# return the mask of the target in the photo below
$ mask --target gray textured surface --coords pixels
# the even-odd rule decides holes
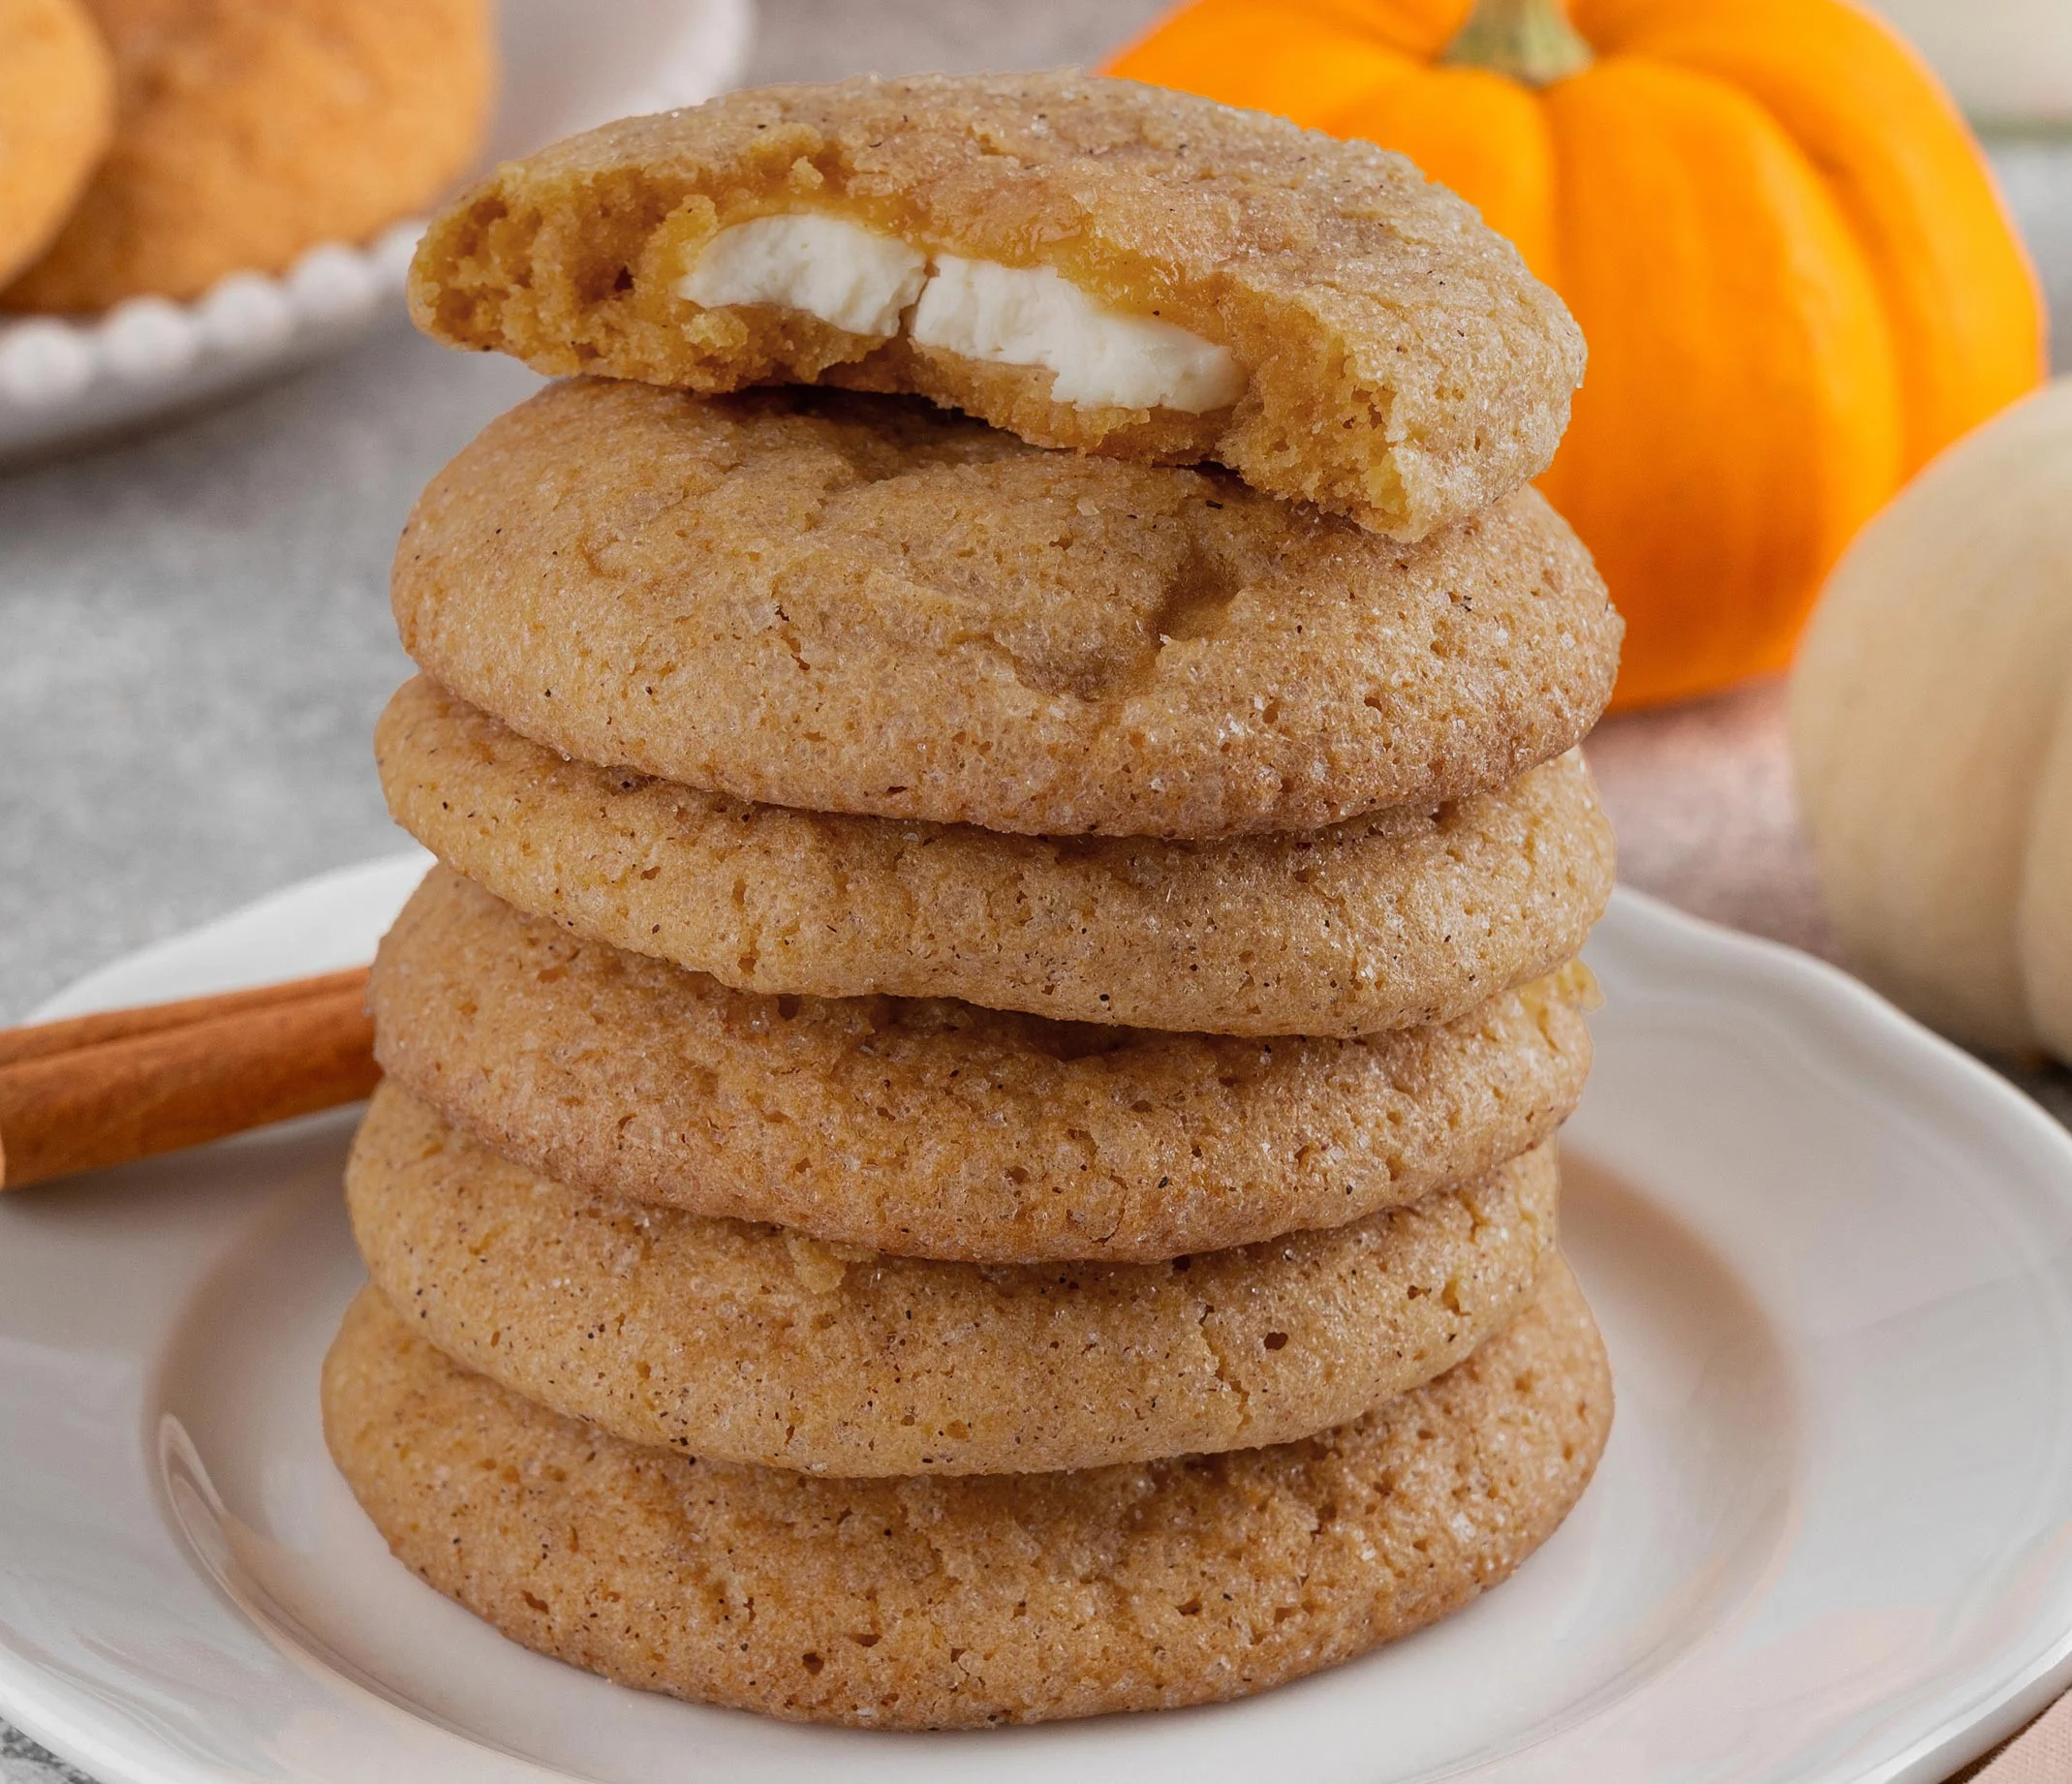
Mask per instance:
[[[88,1784],[82,1775],[4,1724],[0,1724],[0,1784]]]
[[[436,467],[535,381],[510,363],[441,353],[399,329],[325,367],[133,444],[0,479],[0,1020],[14,1018],[85,969],[298,877],[396,846],[372,776],[367,736],[378,708],[407,669],[389,630],[384,582],[394,538],[414,495]],[[1602,732],[1593,754],[1621,829],[1626,877],[1716,919],[1821,949],[1827,937],[1793,822],[1777,689],[1770,686],[1685,711],[1618,721]],[[1048,0],[1036,7],[967,0],[765,0],[751,79],[830,77],[859,70],[1036,66],[1093,59],[1160,11],[1160,0]],[[2022,143],[1995,155],[2051,292],[2060,339],[2072,343],[2072,152]],[[53,1784],[74,1774],[0,1725],[0,1784]],[[2032,1087],[2068,1107],[2058,1080]]]
[[[479,425],[538,382],[513,362],[441,352],[400,326],[329,365],[134,446],[0,480],[0,1005],[15,1015],[90,966],[307,874],[397,846],[373,782],[366,739],[382,701],[408,670],[387,617],[387,563],[414,492]]]

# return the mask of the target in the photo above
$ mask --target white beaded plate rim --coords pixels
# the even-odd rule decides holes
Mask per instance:
[[[99,437],[211,397],[350,344],[386,321],[401,320],[405,275],[424,222],[419,217],[398,223],[368,244],[330,242],[312,247],[282,276],[235,271],[193,302],[139,295],[96,318],[25,317],[0,320],[0,462]],[[481,168],[613,118],[697,103],[730,84],[744,64],[751,33],[751,0],[596,0],[574,7],[563,0],[502,0],[497,13],[502,90]]]
[[[325,1458],[315,1406],[318,1361],[360,1275],[338,1204],[345,1113],[0,1202],[0,1713],[109,1784],[366,1784],[399,1778],[638,1781],[1038,1780],[1063,1773],[1209,1784],[1299,1774],[1312,1784],[1393,1784],[1444,1777],[1604,1784],[1928,1784],[2010,1733],[2072,1676],[2072,1139],[2017,1092],[1832,969],[1621,892],[1589,951],[1607,993],[1592,1086],[1564,1142],[1564,1240],[1608,1335],[1621,1405],[1603,1466],[1569,1523],[1507,1583],[1448,1622],[1314,1678],[1226,1707],[979,1734],[899,1735],[805,1728],[625,1691],[510,1645],[391,1560]],[[424,866],[416,855],[325,876],[91,975],[44,1010],[52,1015],[325,969],[363,958]]]

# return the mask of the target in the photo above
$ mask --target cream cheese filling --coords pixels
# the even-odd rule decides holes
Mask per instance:
[[[900,240],[832,216],[806,212],[759,217],[717,231],[707,242],[677,288],[679,294],[704,307],[767,304],[803,310],[845,331],[886,340],[897,334],[903,313],[920,295],[928,267],[926,257]]]
[[[1129,315],[1102,304],[1050,267],[1022,268],[940,254],[912,316],[911,334],[916,343],[993,362],[1044,367],[1056,374],[1052,400],[1083,407],[1167,408],[1197,415],[1234,402],[1245,386],[1245,375],[1230,352],[1160,319]]]
[[[759,217],[720,231],[703,244],[676,291],[705,308],[758,303],[799,309],[849,332],[881,340],[895,337],[910,308],[913,342],[983,361],[1046,369],[1053,373],[1052,400],[1079,407],[1165,408],[1195,415],[1232,404],[1245,388],[1246,374],[1230,352],[1160,318],[1131,315],[1107,306],[1047,266],[1025,268],[943,254],[929,257],[896,238],[833,216],[805,212]]]

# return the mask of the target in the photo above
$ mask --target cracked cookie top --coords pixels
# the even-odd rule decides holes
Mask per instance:
[[[563,758],[419,677],[397,692],[376,726],[376,758],[392,815],[445,863],[511,905],[579,936],[706,973],[732,989],[777,996],[940,998],[1088,1024],[1255,1036],[1356,1036],[1463,1016],[1493,994],[1552,971],[1580,949],[1613,888],[1615,840],[1579,754],[1569,753],[1493,791],[1433,806],[1401,806],[1321,830],[1208,840],[1017,837],[973,827],[842,815],[735,800],[672,782]]]
[[[1544,1146],[1474,1180],[1347,1225],[1175,1260],[991,1266],[905,1258],[818,1242],[793,1230],[661,1209],[558,1185],[458,1132],[391,1083],[375,1092],[346,1169],[355,1237],[376,1284],[445,1353],[534,1400],[637,1443],[711,1458],[844,1476],[1005,1473],[1089,1466],[1285,1442],[1347,1421],[1443,1371],[1519,1313],[1555,1252],[1557,1167]]]
[[[465,1132],[546,1177],[633,1202],[778,1225],[874,1251],[983,1263],[1150,1260],[1229,1247],[1360,1219],[1481,1173],[1548,1139],[1575,1107],[1591,1060],[1585,1017],[1594,985],[1581,963],[1488,999],[1456,1020],[1359,1038],[1234,1038],[1068,1023],[938,999],[821,998],[736,992],[708,976],[572,934],[558,921],[523,914],[447,869],[434,869],[383,940],[368,990],[384,1074]]]
[[[707,400],[636,383],[581,381],[551,387],[492,423],[428,486],[400,539],[391,591],[405,649],[445,686],[528,737],[571,756],[767,804],[1027,833],[1208,837],[1314,828],[1393,805],[1456,798],[1503,784],[1577,743],[1609,698],[1622,629],[1584,547],[1530,489],[1411,546],[1254,491],[1232,475],[1038,450],[1011,435],[910,400],[792,388]]]
[[[628,1684],[781,1716],[881,1729],[969,1727],[1174,1707],[1252,1693],[1339,1662],[1455,1611],[1502,1579],[1559,1524],[1591,1478],[1614,1417],[1608,1358],[1573,1276],[1557,1257],[1520,1317],[1444,1375],[1333,1430],[1297,1443],[1064,1473],[857,1480],[664,1454],[549,1411],[449,1361],[371,1288],[355,1302],[324,1369],[324,1423],[329,1449],[366,1513],[408,1566],[516,1640]]]

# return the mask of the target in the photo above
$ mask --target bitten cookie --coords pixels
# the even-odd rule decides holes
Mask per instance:
[[[1545,1148],[1472,1183],[1348,1226],[1161,1263],[988,1266],[901,1258],[821,1244],[775,1226],[705,1218],[568,1189],[489,1153],[390,1084],[372,1100],[346,1170],[356,1238],[376,1284],[444,1352],[530,1399],[626,1437],[703,1456],[851,1477],[1065,1469],[1287,1441],[1344,1422],[1437,1374],[1511,1318],[1528,1298],[1556,1241],[1556,1169]]]
[[[791,1227],[824,1240],[901,1254],[982,1262],[1156,1259],[1252,1243],[1293,1230],[1342,1224],[1482,1173],[1548,1139],[1574,1107],[1589,1067],[1589,972],[1578,964],[1443,1024],[1357,1039],[1244,1040],[1064,1024],[943,1000],[828,1000],[751,994],[522,915],[447,870],[434,870],[381,944],[369,990],[386,1074],[478,1140],[551,1179],[637,1202]]]
[[[827,381],[925,394],[1048,445],[1173,462],[1216,458],[1273,495],[1307,500],[1410,539],[1503,498],[1550,463],[1584,366],[1582,336],[1561,303],[1470,208],[1394,154],[1173,92],[1068,73],[879,79],[739,92],[689,110],[620,122],[503,168],[433,224],[413,269],[412,304],[420,327],[452,345],[509,350],[546,373],[592,372],[722,393],[753,383]]]
[[[232,270],[283,271],[306,248],[327,240],[358,242],[434,200],[476,156],[492,94],[492,33],[487,0],[87,0],[115,59],[115,137],[85,193],[47,251],[0,295],[0,307],[19,311],[96,312],[139,292],[192,298]]]
[[[1501,784],[1579,742],[1610,697],[1622,629],[1585,549],[1533,491],[1522,491],[1413,548],[1255,493],[1225,475],[1041,451],[966,418],[891,399],[785,390],[709,401],[636,384],[585,381],[550,387],[491,423],[424,491],[397,545],[391,596],[404,648],[446,687],[535,740],[573,756],[777,805],[1044,834],[1210,836],[1317,827],[1392,804],[1451,798]]]
[[[514,906],[594,938],[697,969],[738,989],[782,994],[943,998],[1069,1020],[1214,1033],[1351,1035],[1454,1018],[1502,990],[1550,973],[1578,952],[1612,889],[1614,840],[1580,756],[1559,757],[1503,789],[1431,808],[1398,808],[1317,832],[1192,844],[1142,839],[1040,839],[755,805],[559,757],[419,679],[401,689],[377,725],[376,755],[391,814],[447,863]]]
[[[77,200],[113,133],[114,77],[110,54],[79,0],[0,0],[0,286],[48,245]]]
[[[744,1466],[639,1448],[532,1404],[446,1360],[369,1289],[353,1306],[324,1369],[325,1427],[331,1453],[369,1517],[403,1562],[515,1640],[623,1683],[793,1719],[902,1728],[966,1727],[1176,1707],[1247,1695],[1333,1665],[1449,1615],[1505,1577],[1557,1528],[1590,1481],[1612,1421],[1612,1391],[1603,1346],[1574,1280],[1558,1261],[1530,1310],[1442,1377],[1331,1432],[1285,1446],[1064,1474],[853,1482]]]

